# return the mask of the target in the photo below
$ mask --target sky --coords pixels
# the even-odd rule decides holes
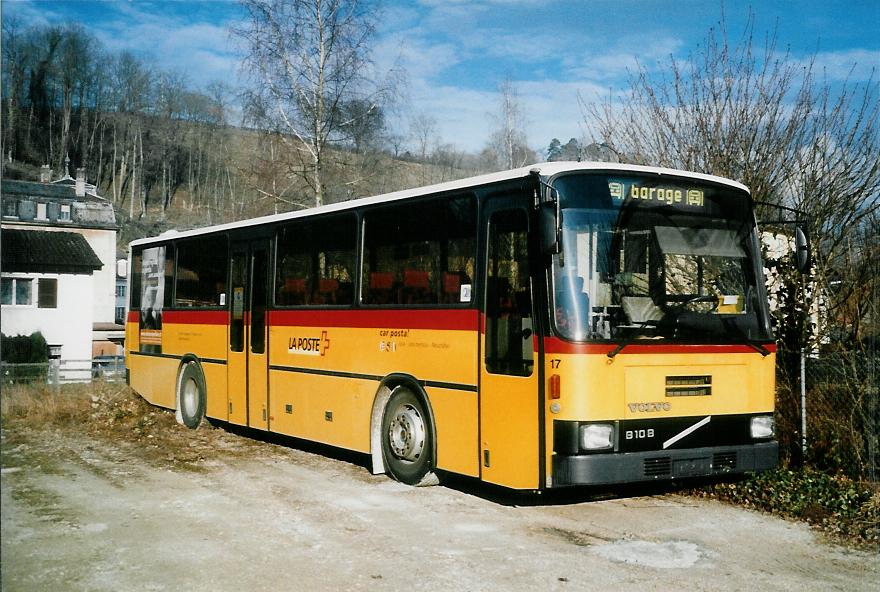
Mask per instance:
[[[543,151],[554,137],[563,141],[588,135],[577,96],[594,103],[626,88],[629,75],[637,67],[660,73],[671,57],[683,59],[700,48],[711,28],[718,29],[722,16],[731,41],[738,41],[751,17],[759,46],[768,32],[776,31],[778,51],[788,50],[792,59],[806,62],[815,56],[815,64],[832,81],[865,82],[880,68],[880,0],[762,0],[755,2],[676,0],[571,0],[560,2],[533,0],[421,0],[408,2],[385,0],[374,46],[374,60],[379,70],[400,63],[406,70],[405,103],[392,120],[399,134],[406,134],[412,117],[425,114],[434,118],[441,141],[472,153],[484,148],[499,113],[499,85],[508,79],[517,91],[530,147]],[[16,18],[24,25],[81,23],[110,50],[130,50],[163,69],[184,72],[193,87],[201,88],[217,79],[237,86],[241,57],[227,30],[244,16],[234,0],[66,0],[1,0],[2,19]]]

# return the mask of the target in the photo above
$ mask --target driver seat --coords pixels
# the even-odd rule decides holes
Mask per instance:
[[[663,312],[653,301],[649,296],[623,296],[622,301],[623,310],[632,324],[642,324],[651,321],[657,321],[661,320],[663,316]]]

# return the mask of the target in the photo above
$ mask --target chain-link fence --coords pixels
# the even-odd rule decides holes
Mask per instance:
[[[793,464],[805,463],[832,474],[841,473],[856,479],[880,480],[878,469],[878,456],[880,452],[880,394],[878,390],[878,356],[869,350],[800,355],[799,351],[788,356],[781,352],[777,399],[777,429],[783,461]]]

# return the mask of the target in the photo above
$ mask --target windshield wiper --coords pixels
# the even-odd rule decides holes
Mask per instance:
[[[734,320],[723,319],[724,324],[727,329],[733,329],[737,335],[741,338],[742,342],[762,354],[763,357],[768,356],[771,352],[759,342],[751,339],[745,331],[740,327],[737,324]]]
[[[760,353],[765,357],[771,353],[769,350],[760,343],[746,338],[744,341],[745,344],[751,347]],[[631,344],[636,340],[634,339],[623,340],[611,351],[606,354],[611,360],[627,346]]]
[[[638,339],[638,335],[627,339],[622,339],[618,345],[611,351],[606,354],[611,360],[618,354],[626,347],[631,344]],[[647,326],[646,327],[658,327],[658,321],[641,321],[636,324]]]
[[[631,344],[635,339],[627,339],[629,340],[624,340],[619,343],[614,349],[606,354],[611,360],[627,346]]]
[[[765,347],[759,342],[751,339],[738,327],[734,323],[733,327],[741,338],[743,343],[761,353],[764,358],[772,352]],[[626,347],[638,339],[638,337],[634,337],[621,340],[615,348],[606,354],[611,360],[615,357]],[[641,323],[647,326],[656,326],[657,321],[648,321]]]
[[[751,347],[762,354],[763,357],[765,357],[771,353],[768,349],[758,342],[752,340],[744,336],[744,340],[745,344]]]

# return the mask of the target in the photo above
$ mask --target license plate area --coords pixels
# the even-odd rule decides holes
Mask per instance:
[[[673,476],[676,478],[682,478],[695,476],[708,475],[711,471],[711,461],[710,457],[699,457],[693,458],[675,460],[673,464]]]

